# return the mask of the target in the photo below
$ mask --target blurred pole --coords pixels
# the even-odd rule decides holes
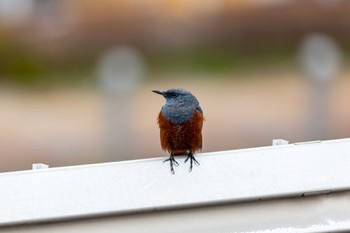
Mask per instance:
[[[302,68],[308,79],[309,83],[309,95],[307,129],[307,136],[311,139],[325,139],[329,137],[330,127],[331,95],[331,89],[335,76],[339,69],[341,57],[339,49],[335,41],[326,35],[316,33],[306,36],[302,42],[300,50],[300,56]]]
[[[98,62],[97,69],[97,73],[102,89],[104,101],[104,140],[103,138],[105,153],[109,159],[118,160],[127,159],[127,153],[130,148],[134,146],[130,137],[130,133],[132,125],[132,119],[130,106],[133,95],[140,82],[144,76],[145,66],[142,57],[138,51],[129,47],[116,47],[104,53]]]

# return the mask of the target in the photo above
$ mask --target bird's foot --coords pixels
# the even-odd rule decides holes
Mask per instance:
[[[178,162],[174,159],[173,155],[170,155],[170,157],[162,162],[166,162],[169,161],[170,163],[170,170],[172,174],[175,174],[174,167],[175,166],[179,166]]]
[[[190,158],[190,165],[189,172],[191,172],[193,167],[193,163],[197,166],[201,165],[200,164],[195,158],[192,152],[190,152],[184,162],[186,163]]]

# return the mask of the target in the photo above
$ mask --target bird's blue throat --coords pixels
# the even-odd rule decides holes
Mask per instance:
[[[162,107],[162,113],[164,114],[165,118],[172,122],[174,124],[178,125],[183,123],[191,119],[193,115],[196,108],[192,106],[186,106],[168,105],[167,104]]]

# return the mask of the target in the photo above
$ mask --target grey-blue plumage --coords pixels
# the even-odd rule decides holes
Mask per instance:
[[[178,125],[183,123],[191,119],[193,115],[195,110],[198,110],[202,115],[203,112],[196,97],[186,90],[179,88],[170,89],[165,91],[153,91],[156,93],[161,94],[165,97],[166,101],[165,105],[163,105],[161,110],[166,118],[174,124]]]

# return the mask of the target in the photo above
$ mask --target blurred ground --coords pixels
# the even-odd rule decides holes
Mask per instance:
[[[0,172],[26,169],[30,169],[32,163],[42,162],[54,166],[61,166],[152,157],[164,155],[159,146],[159,130],[155,120],[164,101],[161,97],[153,94],[150,90],[182,87],[189,90],[198,97],[206,118],[204,126],[204,152],[271,145],[271,139],[282,138],[292,142],[350,137],[350,110],[348,102],[350,98],[350,51],[350,0],[327,1],[321,0],[161,0],[114,1],[80,0],[0,0]],[[302,63],[300,47],[310,35],[314,36],[314,48]],[[325,85],[306,77],[305,72],[310,75],[329,78],[329,83]],[[315,70],[306,72],[305,63]]]
[[[51,166],[59,166],[143,158],[161,156],[166,154],[160,150],[159,139],[159,130],[156,124],[156,117],[164,100],[158,96],[153,94],[150,90],[174,87],[183,87],[189,89],[198,97],[204,110],[206,121],[204,127],[204,152],[270,145],[272,139],[281,138],[294,142],[320,139],[308,137],[307,116],[309,106],[308,97],[308,87],[305,80],[300,73],[294,70],[266,71],[262,73],[257,71],[234,74],[243,77],[232,79],[225,77],[216,77],[220,82],[214,81],[209,77],[195,78],[191,77],[191,81],[187,81],[186,75],[181,75],[180,81],[163,77],[163,81],[151,82],[141,86],[130,98],[130,109],[132,117],[125,123],[130,132],[115,132],[122,135],[130,134],[127,151],[116,152],[115,156],[103,156],[103,100],[100,89],[91,87],[69,89],[64,88],[46,92],[30,92],[8,89],[0,91],[0,152],[2,159],[0,171],[30,169],[31,164],[37,162],[47,163]],[[350,129],[350,109],[344,99],[350,99],[349,82],[350,69],[339,74],[332,88],[331,100],[332,104],[330,124],[331,130],[325,138],[337,138],[348,137]],[[250,79],[244,79],[247,74]]]

